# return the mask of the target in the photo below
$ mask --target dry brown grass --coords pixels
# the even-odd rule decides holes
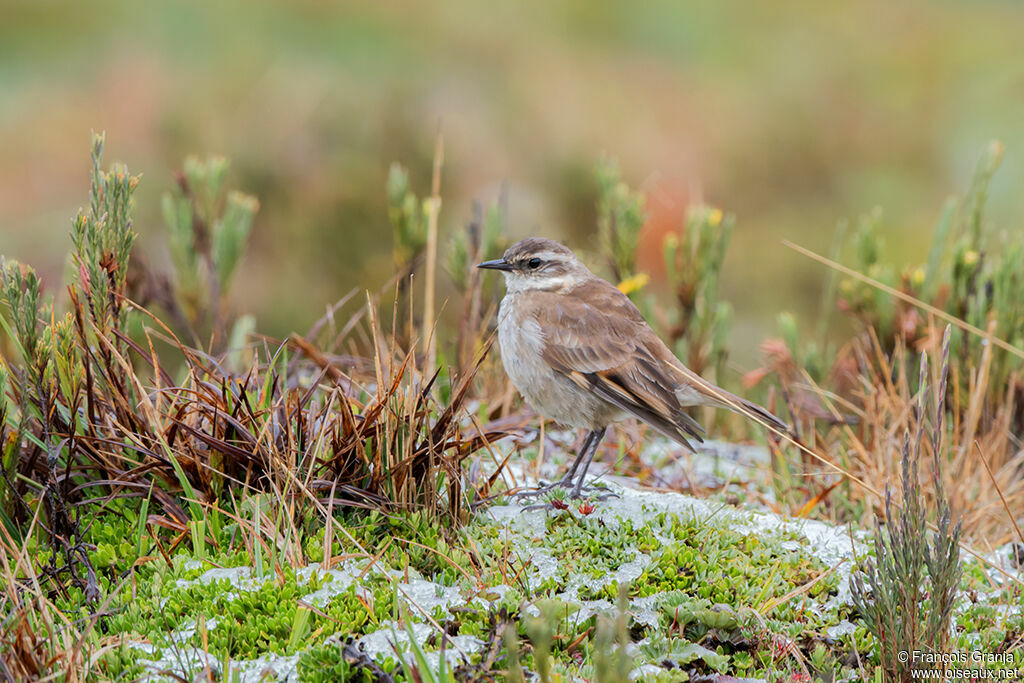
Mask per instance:
[[[834,467],[822,466],[822,461],[794,448],[796,468],[787,467],[787,474],[803,494],[791,499],[795,508],[842,480],[837,493],[821,496],[819,513],[838,521],[849,521],[851,513],[862,526],[881,510],[884,486],[899,480],[902,434],[918,432],[916,377],[911,376],[917,351],[940,359],[942,337],[938,324],[932,321],[912,352],[901,338],[888,353],[871,330],[851,340],[840,353],[831,378],[839,393],[826,391],[795,365],[783,346],[770,344],[772,369],[783,379],[784,395],[802,444]],[[964,540],[985,549],[1021,539],[1013,513],[1024,508],[1024,454],[1011,428],[1018,413],[1013,388],[1016,376],[1004,392],[993,392],[989,373],[995,345],[989,343],[978,363],[967,367],[951,359],[945,446],[940,453],[942,482],[955,515],[963,520]],[[932,444],[928,443],[918,463],[925,497],[934,496],[936,482],[931,472]],[[941,368],[931,364],[929,382],[936,386]],[[1003,402],[992,402],[992,395],[1006,396]]]
[[[505,433],[502,427],[467,419],[466,403],[487,344],[461,376],[421,373],[415,339],[406,350],[380,329],[376,304],[370,299],[354,318],[321,326],[321,333],[339,347],[347,332],[369,340],[370,355],[363,357],[325,352],[309,339],[297,335],[273,345],[266,339],[243,350],[248,362],[232,372],[229,361],[181,344],[166,327],[147,328],[141,344],[115,329],[109,334],[89,323],[89,312],[73,299],[79,325],[80,380],[59,389],[14,370],[9,378],[16,405],[48,405],[49,411],[28,416],[21,434],[0,433],[0,443],[17,445],[10,477],[9,518],[23,530],[20,542],[0,523],[0,567],[6,584],[0,600],[3,673],[14,679],[60,676],[70,680],[90,668],[82,649],[93,623],[71,623],[53,602],[73,589],[81,591],[94,615],[102,613],[95,572],[82,539],[86,506],[115,498],[149,499],[145,528],[165,560],[180,544],[216,544],[220,524],[237,523],[254,558],[272,553],[275,563],[305,566],[301,531],[313,519],[330,527],[335,512],[345,508],[394,512],[420,510],[446,528],[455,528],[468,518],[473,501],[485,494],[464,489],[466,458]],[[271,513],[248,519],[239,511],[252,496],[269,503]],[[45,563],[26,548],[31,537],[55,551]],[[350,536],[341,543],[359,556],[371,554]],[[106,645],[91,635],[88,657],[98,656]],[[344,529],[328,530],[324,546],[343,533]],[[181,361],[176,381],[168,368]],[[57,461],[47,458],[46,445],[51,445]]]

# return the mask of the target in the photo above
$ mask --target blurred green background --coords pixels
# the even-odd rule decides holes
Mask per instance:
[[[232,158],[232,185],[261,199],[250,252],[237,277],[232,304],[257,314],[259,330],[278,335],[305,328],[352,286],[377,288],[393,274],[385,189],[388,165],[397,159],[410,167],[415,189],[427,193],[435,133],[443,130],[446,150],[441,221],[442,238],[465,225],[473,199],[488,203],[506,186],[513,237],[537,234],[563,239],[576,249],[596,249],[593,166],[603,153],[619,159],[626,179],[649,194],[646,265],[656,269],[660,236],[677,225],[688,202],[706,201],[738,216],[721,288],[736,310],[732,344],[737,367],[748,368],[783,309],[815,316],[825,271],[779,244],[785,238],[827,253],[836,225],[882,205],[884,230],[893,261],[924,261],[929,233],[947,195],[964,190],[990,138],[1006,143],[1006,160],[992,187],[989,219],[1008,229],[1021,229],[1024,164],[1024,4],[1017,0],[816,2],[812,0],[660,2],[569,0],[529,3],[443,2],[95,2],[66,4],[35,0],[0,4],[0,254],[36,265],[53,291],[59,291],[72,215],[88,201],[89,130],[107,131],[107,161],[122,161],[144,176],[137,195],[137,230],[150,263],[167,268],[159,201],[186,155],[218,153]]]

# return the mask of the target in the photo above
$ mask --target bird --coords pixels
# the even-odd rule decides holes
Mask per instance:
[[[549,490],[558,486],[569,488],[574,499],[580,497],[588,469],[609,425],[630,417],[637,418],[691,452],[696,452],[691,441],[702,442],[705,431],[684,409],[690,406],[713,406],[733,410],[773,430],[788,432],[788,426],[767,409],[722,389],[686,367],[650,327],[635,304],[615,286],[591,272],[569,248],[559,242],[541,237],[528,237],[510,246],[501,258],[478,263],[477,268],[501,271],[507,288],[498,310],[497,334],[503,367],[517,390],[539,414],[558,423],[588,432],[575,459],[561,480],[536,491]]]

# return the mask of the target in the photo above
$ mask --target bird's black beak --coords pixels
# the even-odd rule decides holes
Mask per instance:
[[[509,271],[513,270],[513,266],[503,259],[496,259],[479,263],[476,267],[483,269],[491,269],[503,271]]]

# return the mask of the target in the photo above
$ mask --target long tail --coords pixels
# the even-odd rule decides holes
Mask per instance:
[[[779,431],[785,434],[790,433],[790,428],[787,424],[764,407],[735,395],[700,377],[694,373],[688,373],[691,387],[687,393],[689,398],[693,399],[693,404],[706,405],[729,409],[757,422],[773,431]]]
[[[665,348],[665,353],[669,359],[667,364],[676,374],[675,393],[682,406],[705,405],[729,409],[757,422],[772,431],[788,435],[791,430],[787,424],[762,406],[735,395],[708,381],[688,368]]]
[[[743,415],[773,430],[789,433],[790,429],[789,425],[765,408],[751,401],[744,399],[717,387],[713,399],[709,400],[710,405],[726,408]]]

